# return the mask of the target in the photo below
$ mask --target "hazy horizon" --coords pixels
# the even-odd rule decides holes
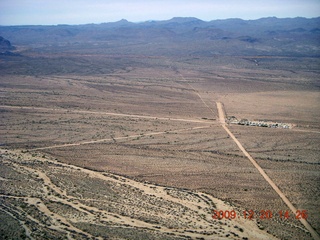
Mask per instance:
[[[188,17],[186,17],[176,16],[169,19],[157,20],[152,19],[140,21],[135,21],[137,22],[126,20],[128,19],[123,18],[113,21],[107,22],[103,22],[91,23],[93,22],[74,24],[61,23],[55,24],[26,24],[6,25],[2,25],[0,22],[0,26],[6,27],[23,26],[49,26],[70,25],[84,25],[95,24],[100,25],[98,24],[112,23],[116,23],[122,21],[127,21],[130,23],[138,24],[141,23],[154,22],[152,21],[158,22],[165,21],[169,21],[175,18],[193,18],[206,22],[223,20],[236,19],[247,21],[247,20],[252,21],[258,20],[260,19],[271,18],[286,19],[285,17],[283,18],[281,18],[273,16],[268,16],[255,19],[232,18],[219,19],[205,20],[192,16]],[[287,17],[287,19],[302,18],[308,19],[319,18],[320,18],[320,16],[316,17],[309,17],[311,18],[305,17],[301,17],[297,16],[299,17]]]
[[[83,0],[73,1],[66,2],[62,0],[55,1],[51,0],[44,1],[38,0],[2,0],[0,3],[0,25],[4,26],[23,25],[57,25],[62,24],[75,25],[82,24],[114,22],[124,19],[135,23],[149,21],[155,21],[168,20],[174,17],[194,17],[206,21],[222,19],[239,18],[245,20],[254,20],[267,17],[288,18],[300,17],[311,18],[320,17],[320,1],[316,0],[284,0],[280,2],[276,0],[265,1],[257,0],[247,0],[243,1],[233,0],[226,1],[222,0],[201,0],[197,1],[185,0],[165,0],[161,1],[157,0],[153,1],[138,0],[134,2],[127,0],[108,1],[98,0],[87,1]]]

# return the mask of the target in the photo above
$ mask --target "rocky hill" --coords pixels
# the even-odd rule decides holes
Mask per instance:
[[[6,39],[0,36],[0,52],[2,53],[10,50],[14,50],[16,48],[12,46],[9,40]]]

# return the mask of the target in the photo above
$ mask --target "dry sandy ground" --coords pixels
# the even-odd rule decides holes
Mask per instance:
[[[5,218],[12,218],[16,223],[14,227],[17,232],[21,231],[19,226],[25,229],[25,235],[31,239],[41,239],[41,237],[59,237],[71,239],[93,238],[100,239],[106,238],[111,239],[125,238],[136,239],[146,238],[151,239],[179,239],[184,238],[223,239],[229,236],[235,239],[242,239],[246,237],[252,239],[274,239],[274,237],[259,229],[255,221],[242,218],[238,210],[236,219],[224,219],[218,220],[212,219],[212,211],[216,209],[233,211],[233,207],[205,193],[160,186],[136,181],[117,175],[104,172],[98,172],[68,164],[62,163],[56,160],[36,154],[1,149],[1,187],[2,191],[0,196],[1,204],[0,212],[9,214]]]
[[[247,151],[239,141],[229,129],[226,124],[226,120],[225,111],[221,102],[217,102],[217,107],[219,115],[219,120],[222,126],[237,145],[239,148],[255,167],[263,177],[269,184],[278,195],[292,212],[294,214],[295,214],[300,211],[295,208],[291,202],[287,197],[279,188],[275,183],[266,173],[257,162]],[[306,220],[305,218],[300,218],[299,220],[311,234],[314,239],[320,239],[320,237],[316,231],[313,228]]]
[[[0,179],[3,202],[1,216],[9,224],[4,227],[7,234],[10,224],[20,230],[20,234],[43,239],[42,233],[52,236],[64,234],[70,238],[86,238],[94,235],[124,238],[132,233],[138,239],[148,238],[159,239],[208,237],[208,233],[220,238],[248,237],[249,231],[255,234],[263,230],[261,236],[270,237],[268,233],[281,239],[312,239],[306,228],[291,214],[290,219],[279,219],[278,211],[288,211],[288,207],[242,152],[234,141],[220,125],[216,102],[222,101],[227,115],[256,120],[262,119],[296,124],[294,129],[276,129],[231,125],[227,127],[237,139],[296,208],[308,211],[308,221],[316,231],[320,231],[319,206],[319,136],[319,93],[313,85],[319,74],[314,70],[302,68],[302,64],[310,64],[308,59],[293,65],[282,60],[277,64],[262,61],[259,66],[244,59],[198,59],[187,63],[182,60],[158,59],[139,60],[148,67],[122,69],[107,75],[85,76],[70,75],[62,76],[1,76],[1,122],[0,134],[3,147]],[[209,218],[214,205],[217,210],[228,208],[243,213],[244,209],[255,211],[254,221],[246,222],[240,214],[240,219],[214,221]],[[271,219],[259,219],[260,210],[271,210],[274,215]],[[42,228],[37,232],[34,225],[38,225]]]

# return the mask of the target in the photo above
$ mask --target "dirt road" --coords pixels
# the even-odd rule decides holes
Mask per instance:
[[[19,150],[8,150],[0,148],[0,154],[2,162],[9,169],[18,176],[23,175],[29,177],[23,182],[36,182],[40,183],[27,190],[34,189],[31,197],[22,191],[26,190],[16,186],[21,192],[17,194],[0,194],[0,199],[18,200],[40,212],[32,215],[21,208],[10,208],[6,213],[12,216],[11,212],[16,211],[21,218],[20,223],[25,229],[26,234],[32,236],[32,232],[28,227],[29,222],[35,223],[45,229],[53,230],[67,235],[68,239],[74,239],[73,233],[83,236],[87,239],[104,239],[94,235],[80,227],[76,223],[85,223],[109,227],[113,226],[125,228],[141,229],[185,238],[202,239],[222,238],[231,231],[236,232],[240,237],[252,239],[276,239],[264,231],[260,230],[253,221],[243,218],[237,218],[232,222],[228,219],[213,220],[210,213],[211,209],[216,206],[220,209],[232,210],[231,206],[211,196],[201,192],[191,192],[168,187],[155,185],[144,182],[140,182],[121,176],[105,172],[99,172],[65,163],[49,158],[39,158],[37,154],[23,153]],[[178,224],[174,227],[164,224],[150,222],[149,216],[157,216],[171,222],[173,218]],[[104,196],[105,192],[98,187],[101,185],[111,187],[114,196],[111,198]],[[67,182],[72,181],[72,185],[60,183],[60,177],[67,173],[70,178]],[[52,204],[61,207],[66,210],[55,212]],[[79,185],[79,180],[87,181],[89,185]],[[177,206],[182,209],[178,211],[173,210],[171,206]],[[126,209],[136,213],[129,217]],[[117,206],[117,209],[108,210],[111,205]],[[81,192],[87,192],[84,194],[77,194]],[[219,227],[219,232],[214,231]]]
[[[234,135],[228,128],[226,125],[225,120],[224,110],[222,104],[223,103],[218,102],[216,103],[219,115],[219,120],[221,124],[221,125],[232,139],[237,145],[239,148],[250,161],[259,172],[275,191],[295,215],[297,211],[297,210],[289,200],[281,191],[277,186],[269,177],[266,173],[251,156],[242,145]],[[316,240],[320,240],[320,236],[319,235],[311,226],[305,219],[300,219],[300,221]]]
[[[221,102],[217,102],[216,105],[217,103],[217,107],[219,116],[219,120],[221,124],[225,125],[226,121],[225,123],[225,116],[223,107]]]
[[[67,112],[71,113],[90,114],[96,114],[114,116],[124,117],[137,118],[149,119],[156,120],[178,121],[182,122],[201,123],[215,123],[211,121],[210,120],[198,119],[192,119],[172,118],[168,117],[152,116],[140,115],[130,114],[126,114],[110,112],[96,111],[78,110],[74,109],[72,110],[68,109],[54,108],[36,107],[22,106],[16,106],[0,105],[0,108],[10,109],[31,110],[46,111]]]
[[[128,136],[111,138],[99,139],[98,140],[86,141],[75,143],[65,144],[57,145],[42,147],[38,148],[28,149],[30,151],[42,150],[47,149],[60,148],[76,146],[91,144],[106,142],[108,142],[118,140],[130,139],[140,137],[154,135],[158,135],[170,133],[176,133],[194,130],[199,129],[210,128],[211,125],[205,125],[207,126],[202,126],[190,128],[173,130],[167,131],[156,132],[144,133],[143,135],[139,134],[132,135]]]

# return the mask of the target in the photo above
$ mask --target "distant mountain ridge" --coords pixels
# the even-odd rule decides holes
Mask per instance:
[[[200,54],[211,55],[217,54],[228,55],[237,54],[250,55],[254,54],[263,55],[314,56],[320,56],[320,18],[279,18],[271,17],[254,20],[230,19],[223,20],[203,21],[197,18],[189,17],[177,17],[162,21],[149,21],[137,23],[133,23],[123,19],[117,22],[96,24],[74,25],[36,26],[0,26],[0,35],[8,39],[16,45],[49,46],[73,46],[77,44],[83,44],[87,46],[93,43],[109,45],[109,49],[104,51],[112,53],[117,46],[123,46],[121,51],[131,51],[158,55],[169,54],[173,46],[176,54],[189,55]],[[128,45],[141,45],[141,48],[128,49]],[[154,47],[147,50],[142,46],[150,44]]]

